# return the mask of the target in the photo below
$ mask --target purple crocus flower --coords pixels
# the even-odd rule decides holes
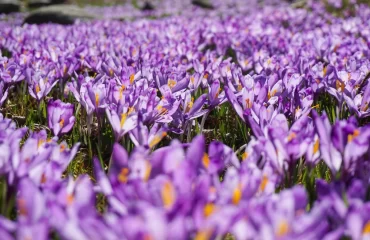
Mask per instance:
[[[135,128],[136,128],[138,122],[137,119],[138,118],[137,113],[135,113],[133,108],[128,108],[126,107],[121,109],[122,110],[119,114],[113,109],[106,108],[106,113],[109,121],[113,129],[115,136],[116,141],[118,141],[127,133]]]
[[[219,80],[215,80],[209,87],[208,102],[209,100],[208,105],[210,105],[209,109],[210,108],[211,109],[217,106],[222,103],[225,99],[226,101],[224,92],[221,92],[220,82]]]
[[[102,108],[105,108],[106,106],[107,89],[105,84],[101,83],[92,84],[88,83],[87,86],[88,95],[90,98],[90,100],[93,104],[95,108],[95,111],[97,111]]]
[[[2,79],[5,83],[10,84],[14,83],[19,82],[25,79],[23,68],[18,65],[14,60],[13,58],[9,59],[0,57],[0,79]],[[20,58],[25,57],[24,55],[21,55]]]
[[[344,98],[347,104],[350,111],[356,113],[360,118],[364,118],[370,115],[370,111],[369,107],[370,101],[370,84],[368,83],[366,89],[365,87],[364,93],[360,93],[356,95],[353,99],[349,96],[345,95]]]
[[[313,111],[312,113],[317,133],[318,133],[319,139],[320,152],[323,159],[328,166],[334,173],[338,172],[341,166],[342,162],[342,158],[339,151],[334,147],[330,137],[331,135],[331,126],[329,121],[325,113],[321,116],[318,115],[316,111]]]
[[[202,110],[203,105],[205,104],[207,99],[207,95],[205,94],[200,95],[194,102],[194,98],[191,97],[190,91],[186,91],[185,94],[185,96],[183,104],[183,113],[186,120],[191,120],[199,117],[205,114],[208,110]]]
[[[139,119],[138,123],[138,127],[134,129],[130,132],[130,137],[131,141],[136,145],[134,146],[145,146],[151,148],[152,148],[158,144],[167,134],[166,129],[167,131],[167,128],[162,126],[158,123],[155,123],[148,131],[148,127],[142,124]]]
[[[358,128],[355,119],[351,118],[347,121],[337,121],[332,127],[325,113],[320,117],[314,110],[313,112],[313,117],[317,133],[319,137],[320,152],[323,159],[331,170],[333,174],[337,173],[343,165],[344,169],[342,169],[348,173],[353,173],[358,161],[364,154],[368,152],[369,148],[368,142],[370,138],[370,128],[366,127]]]
[[[53,74],[50,71],[47,75],[40,73],[42,72],[32,72],[32,70],[30,69],[26,69],[26,74],[28,82],[28,88],[30,95],[39,101],[41,101],[48,94],[57,83],[59,81],[55,79]]]
[[[65,103],[58,99],[59,100],[53,101],[54,100],[49,101],[47,108],[48,116],[48,125],[49,127],[53,132],[55,136],[59,136],[63,134],[68,133],[72,129],[75,122],[74,111],[74,105],[70,103]]]
[[[37,235],[39,239],[47,239],[48,233],[48,223],[46,220],[47,213],[46,208],[46,201],[45,196],[35,184],[29,179],[23,179],[19,185],[19,192],[17,196],[17,200],[18,216],[19,226],[17,229],[17,235],[19,239],[25,239],[30,238]]]

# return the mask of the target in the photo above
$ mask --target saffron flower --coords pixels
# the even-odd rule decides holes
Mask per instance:
[[[47,107],[48,119],[48,124],[49,128],[53,131],[54,136],[59,136],[63,134],[65,134],[71,131],[75,122],[74,111],[74,105],[70,103],[65,103],[60,100],[55,100],[57,101],[50,100]]]

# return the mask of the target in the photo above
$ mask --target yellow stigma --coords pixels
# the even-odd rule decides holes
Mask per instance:
[[[67,199],[67,205],[71,205],[73,203],[74,197],[72,194],[68,194],[67,197],[66,201]]]
[[[174,188],[171,182],[168,181],[163,185],[161,193],[162,199],[162,200],[164,207],[168,208],[172,206],[172,204],[175,202],[174,193],[175,195]]]
[[[113,69],[109,69],[109,73],[111,77],[112,77],[114,73]]]
[[[280,237],[285,236],[289,231],[289,227],[288,223],[284,220],[281,222],[280,222],[277,232],[277,236]]]
[[[245,151],[242,155],[242,160],[243,162],[246,158],[247,160],[248,155],[247,151],[246,153]]]
[[[124,183],[126,183],[128,181],[129,169],[127,168],[122,168],[118,176],[118,178],[119,182]]]
[[[239,203],[242,197],[242,192],[240,184],[238,187],[236,187],[233,193],[232,199],[232,203],[236,205]]]
[[[168,81],[168,85],[172,90],[173,86],[174,88],[177,83],[175,80],[171,79],[169,79]]]
[[[64,125],[64,119],[61,119],[59,123],[60,127],[62,128]]]
[[[143,238],[143,240],[154,240],[154,238],[148,233],[146,233]]]
[[[327,67],[324,67],[323,70],[323,76],[326,76],[327,72]]]
[[[132,51],[132,56],[136,55],[137,50],[136,49],[135,47]]]
[[[300,107],[298,105],[297,108],[295,110],[295,114],[296,114],[300,111]]]
[[[211,232],[206,230],[202,230],[198,232],[195,237],[194,240],[206,240],[210,239]]]
[[[144,181],[148,181],[150,177],[152,167],[149,161],[146,161],[146,166],[144,178]]]
[[[219,94],[221,90],[221,88],[219,87],[215,95],[215,98],[218,98]]]
[[[194,84],[195,79],[192,75],[190,78],[191,83]]]
[[[40,88],[38,84],[36,84],[36,94],[40,92]]]
[[[207,203],[205,206],[203,212],[204,210],[204,216],[207,217],[211,215],[214,211],[215,209],[215,205],[212,203]]]
[[[354,134],[349,134],[347,138],[348,142],[354,141],[352,140],[360,134],[360,131],[357,129],[355,129],[353,133]]]
[[[267,61],[267,64],[270,65],[272,61],[270,57]]]
[[[162,114],[167,112],[168,110],[164,107],[161,105],[157,105],[156,109],[159,111],[159,114]]]
[[[129,115],[130,114],[133,112],[134,112],[135,108],[134,110],[134,107],[129,107],[127,114]]]
[[[99,104],[99,94],[97,93],[95,93],[95,102],[97,108]]]
[[[296,138],[296,134],[293,132],[291,132],[288,136],[287,138],[288,142],[289,142],[295,138]]]
[[[334,46],[333,52],[336,52],[338,50],[339,46],[338,44]]]
[[[341,80],[336,80],[336,89],[341,92],[343,92],[345,87],[345,84],[340,81]]]
[[[60,146],[60,152],[62,152],[66,149],[66,145],[62,144]]]
[[[318,104],[317,104],[313,106],[312,105],[311,109],[318,108],[321,106]]]
[[[271,95],[270,90],[267,95],[268,99],[268,101],[271,97]]]
[[[209,75],[208,73],[205,73],[203,77],[205,78],[203,79],[208,79]]]
[[[265,175],[264,175],[261,182],[259,189],[262,193],[265,189],[267,185],[268,181],[268,177]]]
[[[209,189],[209,192],[212,193],[216,193],[217,189],[213,186],[212,185]]]
[[[119,100],[121,100],[123,96],[123,91],[125,90],[125,86],[123,84],[119,90]]]
[[[365,235],[370,234],[370,221],[368,221],[365,225],[363,229],[363,235]]]
[[[249,60],[247,58],[244,62],[245,65],[247,66],[249,64]]]
[[[47,179],[45,173],[43,173],[41,177],[40,183],[42,184],[47,182]]]
[[[160,115],[164,115],[164,114],[168,113],[168,109],[164,107],[162,107],[160,113]]]
[[[252,100],[251,102],[250,99],[246,99],[245,101],[246,103],[246,107],[249,109],[251,109],[253,104]]]
[[[365,102],[365,104],[363,108],[361,109],[363,112],[367,111],[367,110],[369,107],[369,103],[367,102]]]
[[[120,127],[122,128],[123,127],[125,122],[127,118],[127,113],[122,113],[121,116]]]
[[[207,153],[204,153],[203,157],[202,158],[202,162],[205,168],[208,168],[210,163],[210,161],[209,157]]]
[[[269,99],[274,96],[275,96],[276,92],[277,94],[277,89],[273,90],[274,91],[270,94],[270,98],[269,96],[268,94],[268,99]]]
[[[27,216],[28,212],[26,204],[26,202],[23,198],[19,198],[17,201],[18,208],[19,210],[19,214],[25,216]]]
[[[149,146],[151,148],[158,144],[167,134],[168,133],[164,132],[160,135],[153,136],[155,137],[150,141]]]
[[[360,132],[358,129],[355,129],[353,135],[355,137],[359,136]]]
[[[38,144],[37,145],[39,149],[40,147],[44,142],[45,144],[45,140],[41,139],[38,140]]]
[[[194,99],[193,96],[191,100],[191,101],[188,102],[185,110],[186,113],[190,111],[193,106],[194,102],[193,103]]]
[[[135,75],[133,74],[131,74],[130,77],[130,84],[132,85],[133,84]]]
[[[161,140],[162,139],[158,136],[154,136],[154,138],[150,141],[149,146],[151,148],[158,144]]]
[[[244,88],[243,87],[239,82],[237,89],[239,91],[240,91]]]
[[[313,154],[316,154],[318,152],[319,148],[319,139],[317,139],[314,144],[313,149]]]

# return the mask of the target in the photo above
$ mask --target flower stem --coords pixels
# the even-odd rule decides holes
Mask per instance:
[[[188,124],[187,140],[188,144],[191,140],[191,132],[193,120],[190,120]]]
[[[203,132],[205,122],[210,112],[209,111],[205,113],[202,118],[201,123],[200,130],[200,134],[204,133]]]
[[[89,158],[92,162],[93,153],[92,152],[91,137],[91,134],[88,134],[87,138],[88,146],[89,154]]]
[[[7,187],[6,180],[4,177],[1,182],[2,191],[1,194],[1,211],[2,215],[5,215],[6,217],[6,212],[7,206],[6,208],[7,196]]]

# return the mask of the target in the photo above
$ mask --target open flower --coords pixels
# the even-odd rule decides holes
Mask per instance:
[[[133,108],[128,108],[126,107],[121,109],[121,111],[117,113],[114,109],[110,108],[112,109],[107,108],[106,111],[107,117],[113,129],[115,136],[116,141],[118,141],[127,133],[133,129],[136,128],[137,124],[137,114],[135,113]]]
[[[50,101],[47,108],[48,114],[48,123],[49,127],[53,132],[55,136],[58,136],[62,134],[68,133],[72,129],[75,122],[75,118],[73,115],[74,111],[74,107],[73,104],[67,103],[65,103],[59,100],[55,100],[57,101]]]

